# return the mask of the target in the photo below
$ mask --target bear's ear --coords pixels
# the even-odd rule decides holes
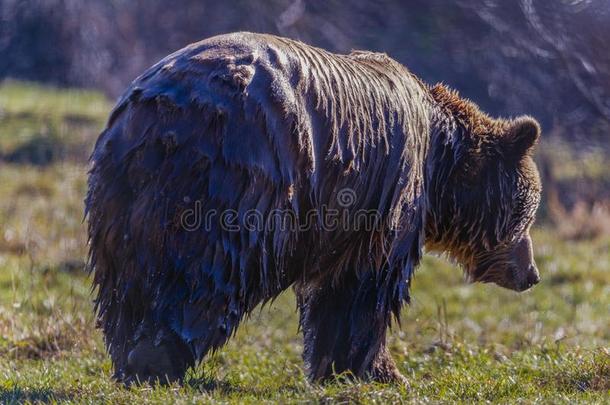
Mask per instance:
[[[509,156],[517,157],[520,158],[530,151],[537,143],[540,136],[541,131],[539,123],[534,118],[527,116],[523,116],[513,120],[505,140],[506,142],[505,146],[507,149]]]

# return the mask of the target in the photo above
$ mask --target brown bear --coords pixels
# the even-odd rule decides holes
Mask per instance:
[[[168,56],[137,78],[116,105],[93,151],[86,206],[97,317],[119,381],[180,381],[186,369],[226,343],[247,313],[292,286],[296,294],[304,340],[304,359],[310,379],[318,382],[343,371],[357,378],[388,382],[404,382],[385,345],[387,328],[409,298],[410,280],[425,248],[446,253],[462,265],[471,281],[492,282],[521,292],[539,281],[528,232],[540,199],[541,183],[530,153],[540,134],[539,125],[530,116],[509,120],[493,119],[443,85],[427,86],[397,62],[383,54],[358,52],[340,56],[290,39],[251,33],[235,33],[206,39]]]

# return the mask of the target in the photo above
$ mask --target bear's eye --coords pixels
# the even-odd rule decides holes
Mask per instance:
[[[525,187],[525,184],[521,184],[521,187],[517,187],[518,192],[513,201],[513,211],[511,217],[511,225],[509,226],[510,238],[513,239],[519,238],[528,227],[533,223],[540,200],[540,194],[528,187]]]

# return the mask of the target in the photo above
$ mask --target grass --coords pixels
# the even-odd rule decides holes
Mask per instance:
[[[92,142],[103,125],[110,109],[109,101],[99,93],[81,90],[60,90],[50,87],[43,87],[27,83],[8,81],[0,85],[0,156],[9,161],[39,164],[46,164],[59,159],[81,160],[87,154]]]
[[[184,386],[123,388],[110,381],[111,365],[92,314],[90,280],[84,270],[86,240],[82,214],[82,201],[86,185],[86,167],[82,159],[57,159],[45,165],[0,162],[0,378],[0,403],[23,402],[74,402],[163,403],[222,402],[245,403],[276,402],[498,402],[607,403],[610,393],[610,239],[604,236],[593,240],[565,241],[550,227],[539,227],[534,230],[535,254],[544,280],[530,292],[518,294],[492,286],[464,284],[460,271],[439,258],[426,257],[413,282],[413,303],[402,312],[402,327],[394,326],[388,343],[400,369],[411,382],[411,390],[389,385],[358,383],[340,380],[326,385],[311,385],[305,380],[300,355],[303,345],[297,329],[297,314],[293,293],[285,293],[271,305],[254,312],[227,346],[190,372]],[[15,83],[0,88],[0,110],[30,112],[59,121],[73,110],[83,114],[103,108],[106,115],[108,106],[99,96],[87,93],[62,92]],[[28,138],[12,139],[0,118],[0,144],[16,148]],[[81,133],[64,133],[64,139],[82,137],[84,144],[91,148],[90,128]],[[101,128],[104,119],[97,117],[95,132]],[[69,101],[76,93],[82,102]]]

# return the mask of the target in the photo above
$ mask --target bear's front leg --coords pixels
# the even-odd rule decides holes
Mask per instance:
[[[399,372],[385,346],[386,334],[391,318],[390,306],[379,302],[377,283],[372,274],[357,276],[353,275],[347,276],[333,286],[331,282],[317,282],[313,285],[304,283],[296,287],[300,312],[300,326],[304,335],[304,351],[303,355],[309,378],[313,381],[324,381],[338,374],[346,372],[359,379],[407,385],[407,381]]]
[[[373,362],[371,376],[372,380],[387,383],[395,383],[403,385],[407,387],[409,386],[408,380],[402,375],[396,366],[388,350],[384,345],[378,353],[378,355]]]

